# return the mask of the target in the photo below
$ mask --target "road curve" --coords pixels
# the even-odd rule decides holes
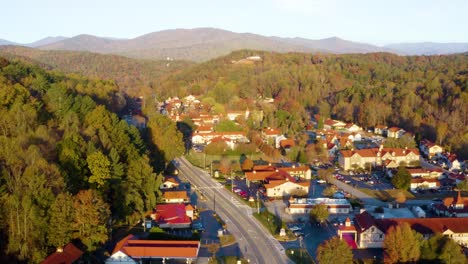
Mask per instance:
[[[247,259],[252,263],[279,264],[292,263],[286,255],[284,249],[281,245],[252,215],[252,209],[245,205],[233,202],[233,200],[238,198],[228,191],[219,183],[214,180],[204,171],[190,164],[184,157],[176,159],[179,171],[183,175],[198,189],[203,192],[208,201],[208,204],[213,204],[213,200],[216,199],[216,212],[227,224],[227,229],[237,238],[239,249],[242,253],[243,257]]]

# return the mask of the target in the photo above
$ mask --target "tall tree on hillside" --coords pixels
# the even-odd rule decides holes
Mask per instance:
[[[49,221],[47,239],[49,244],[55,247],[61,247],[68,243],[72,239],[73,233],[73,229],[74,209],[72,198],[70,194],[64,193],[60,193],[57,197],[51,206],[49,211],[50,219]]]
[[[111,173],[110,162],[108,158],[100,151],[96,151],[88,156],[86,160],[87,160],[88,167],[91,173],[91,174],[88,180],[90,184],[95,184],[98,189],[102,189],[107,182],[111,177]]]
[[[344,241],[340,240],[340,238],[335,236],[319,245],[317,249],[317,260],[319,264],[326,264],[349,263],[353,263],[353,255],[350,247]]]
[[[395,227],[395,226],[390,227],[385,236],[384,242],[385,256],[385,263],[401,263],[418,261],[420,257],[420,247],[422,239],[421,235],[412,229],[408,223],[403,223]]]
[[[87,251],[93,251],[101,244],[105,242],[108,238],[107,226],[110,215],[109,207],[95,190],[82,190],[73,199],[73,206],[75,210],[75,215],[73,223],[75,232],[74,237],[81,240],[87,247]]]
[[[148,127],[150,134],[150,138],[155,147],[157,152],[161,154],[159,157],[152,157],[155,161],[159,160],[158,167],[158,171],[162,171],[164,169],[168,162],[179,156],[183,155],[185,148],[182,133],[178,131],[175,123],[167,117],[163,115],[159,114],[155,114],[149,117]]]

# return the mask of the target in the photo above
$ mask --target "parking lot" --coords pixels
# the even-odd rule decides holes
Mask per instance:
[[[363,173],[359,174],[351,173],[352,174],[337,173],[334,177],[341,181],[342,181],[356,188],[367,188],[375,190],[384,190],[393,189],[393,185],[385,178],[382,172],[374,172],[370,174]]]

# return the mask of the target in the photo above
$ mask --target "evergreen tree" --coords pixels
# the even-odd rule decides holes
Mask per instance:
[[[397,174],[392,177],[391,181],[393,185],[397,188],[403,190],[408,190],[411,184],[411,175],[408,171],[404,166],[400,166],[398,169]]]
[[[64,193],[60,193],[55,200],[51,206],[49,213],[50,219],[49,221],[47,238],[49,245],[56,247],[56,248],[61,247],[71,241],[73,234],[73,228],[74,210],[72,198],[70,194]]]

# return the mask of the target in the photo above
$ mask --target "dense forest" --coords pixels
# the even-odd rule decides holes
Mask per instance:
[[[8,59],[18,59],[28,62],[37,64],[43,68],[50,70],[54,69],[66,73],[76,73],[91,78],[114,80],[122,91],[132,96],[150,95],[158,85],[159,78],[163,75],[188,66],[194,63],[184,61],[150,60],[138,60],[116,55],[105,55],[96,53],[72,51],[48,51],[16,46],[0,46],[0,55]]]
[[[377,125],[398,126],[414,133],[417,139],[424,137],[443,145],[450,151],[457,152],[462,159],[468,158],[468,54],[440,56],[401,56],[385,53],[334,55],[297,53],[283,54],[268,52],[243,50],[235,52],[230,55],[194,66],[164,78],[157,92],[161,98],[176,95],[182,96],[190,94],[202,97],[204,102],[220,113],[227,110],[260,109],[265,113],[263,123],[249,123],[258,126],[277,126],[290,135],[300,133],[309,122],[311,114],[320,114],[323,118],[331,117],[348,122],[354,122],[366,128],[371,128]],[[249,64],[232,63],[253,55],[262,56],[262,61]],[[274,98],[274,103],[265,103],[264,98]]]
[[[182,135],[166,117],[154,113],[150,118],[150,130],[141,132],[118,117],[114,112],[120,110],[125,104],[114,82],[87,79],[48,72],[38,67],[0,58],[0,212],[0,261],[5,262],[23,261],[37,263],[56,249],[73,240],[81,243],[87,252],[92,252],[108,240],[112,226],[119,224],[136,224],[155,204],[159,195],[159,186],[163,178],[160,173],[169,160],[183,153]],[[156,145],[169,139],[174,139],[171,146]],[[158,125],[164,125],[164,129],[159,129]]]

